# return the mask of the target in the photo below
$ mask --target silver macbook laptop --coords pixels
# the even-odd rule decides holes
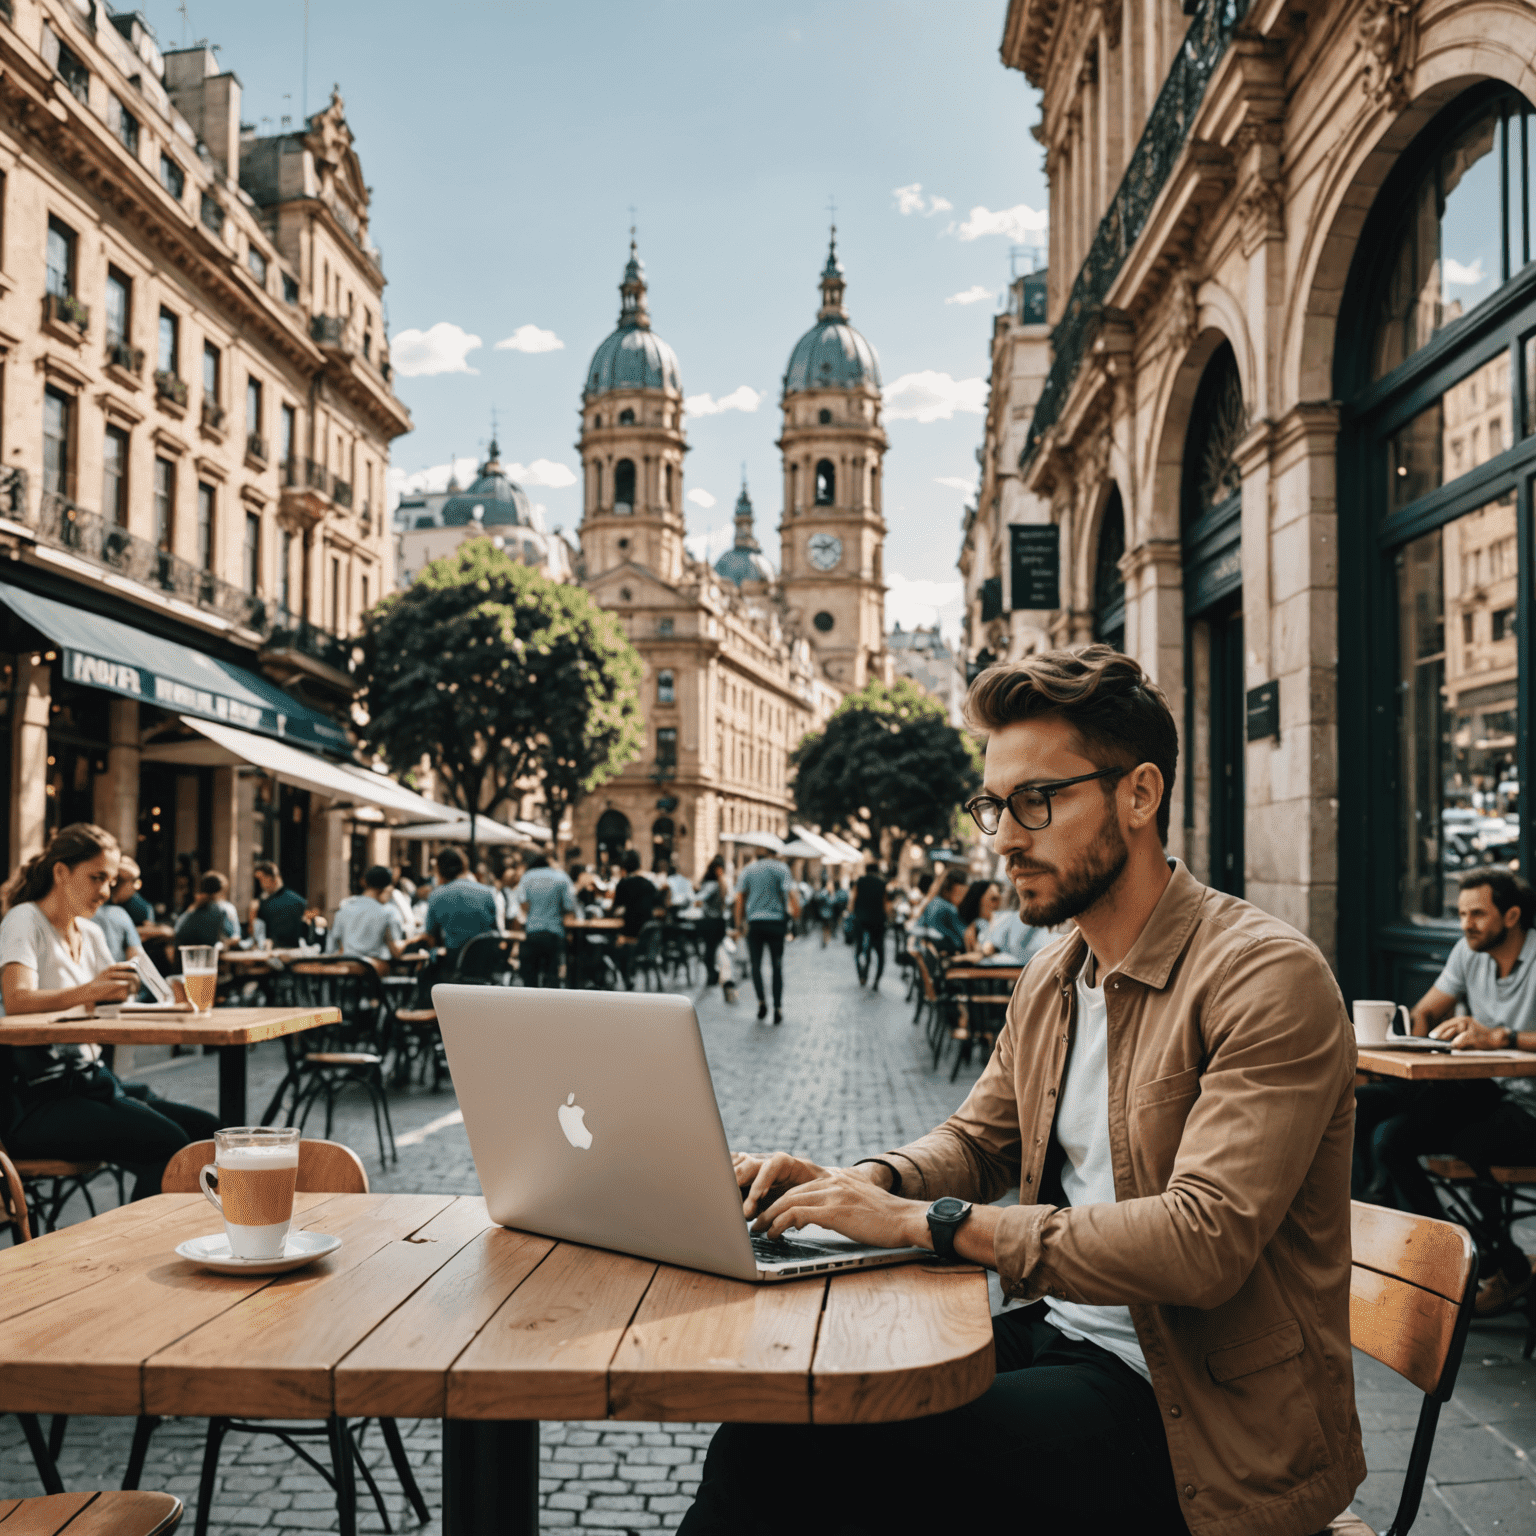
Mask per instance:
[[[443,985],[433,987],[433,1000],[479,1180],[492,1218],[502,1225],[744,1280],[772,1281],[840,1268],[889,1264],[932,1255],[922,1248],[882,1249],[853,1242],[821,1227],[802,1228],[774,1241],[749,1234],[692,1002],[679,995]]]

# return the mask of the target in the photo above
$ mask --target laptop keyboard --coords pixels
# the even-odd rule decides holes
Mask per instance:
[[[772,1238],[762,1234],[749,1233],[755,1259],[761,1263],[802,1262],[833,1257],[844,1257],[845,1253],[817,1244],[785,1238]]]

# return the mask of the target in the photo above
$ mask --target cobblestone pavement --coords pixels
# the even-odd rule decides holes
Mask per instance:
[[[784,1146],[825,1162],[845,1161],[905,1141],[936,1124],[960,1101],[976,1072],[963,1068],[955,1084],[931,1070],[891,969],[877,997],[857,985],[849,950],[814,939],[792,943],[786,957],[786,1023],[779,1029],[755,1022],[750,986],[734,1008],[708,993],[699,1006],[706,1047],[728,1133],[735,1146]],[[1493,1536],[1536,1529],[1536,1366],[1520,1360],[1523,1322],[1507,1319],[1475,1328],[1455,1398],[1443,1412],[1418,1532]],[[710,1425],[545,1424],[542,1435],[544,1527],[598,1533],[675,1528],[697,1485]],[[361,1099],[340,1109],[334,1135],[363,1154],[375,1189],[478,1193],[478,1182],[447,1086],[438,1095],[418,1087],[391,1095],[400,1163],[381,1172],[371,1120]],[[280,1445],[233,1438],[226,1443],[210,1530],[225,1536],[259,1527],[324,1531],[337,1529],[332,1496],[322,1478]],[[1356,1355],[1356,1383],[1370,1475],[1353,1506],[1381,1532],[1391,1523],[1421,1401],[1418,1393],[1367,1357]],[[126,1465],[131,1422],[82,1417],[69,1423],[59,1468],[67,1488],[114,1487]],[[154,1436],[142,1486],[178,1492],[193,1509],[202,1454],[202,1420],[163,1423]],[[216,1078],[213,1058],[184,1058],[137,1073],[163,1096],[215,1107]],[[399,1425],[437,1534],[441,1498],[439,1425],[427,1419]],[[16,1419],[0,1415],[0,1499],[40,1492]],[[370,1427],[364,1444],[395,1529],[415,1529],[377,1431]],[[250,1099],[259,1107],[281,1074],[281,1049],[268,1045],[252,1053]],[[363,1531],[384,1526],[361,1490]]]

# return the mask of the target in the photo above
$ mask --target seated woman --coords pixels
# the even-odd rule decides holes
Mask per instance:
[[[959,907],[960,921],[965,925],[964,952],[969,955],[981,956],[989,952],[985,947],[992,919],[1000,904],[1000,891],[995,881],[981,879],[971,882]]]
[[[7,1014],[59,1011],[85,1004],[121,1003],[137,990],[138,975],[130,964],[114,963],[102,931],[90,919],[108,898],[117,875],[120,851],[114,838],[102,828],[80,822],[57,831],[43,853],[26,862],[0,894],[6,914],[0,924],[0,993]],[[9,1048],[5,1053],[13,1087],[3,1139],[13,1157],[112,1162],[135,1174],[134,1200],[158,1193],[165,1164],[183,1145],[212,1137],[219,1120],[203,1110],[162,1100],[138,1084],[122,1085],[100,1061],[100,1048],[86,1044]]]

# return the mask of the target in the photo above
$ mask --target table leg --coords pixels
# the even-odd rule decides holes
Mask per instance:
[[[488,1421],[443,1419],[442,1536],[539,1536],[539,1421]]]
[[[219,1119],[222,1126],[242,1126],[247,1124],[247,1046],[241,1044],[219,1046]]]

